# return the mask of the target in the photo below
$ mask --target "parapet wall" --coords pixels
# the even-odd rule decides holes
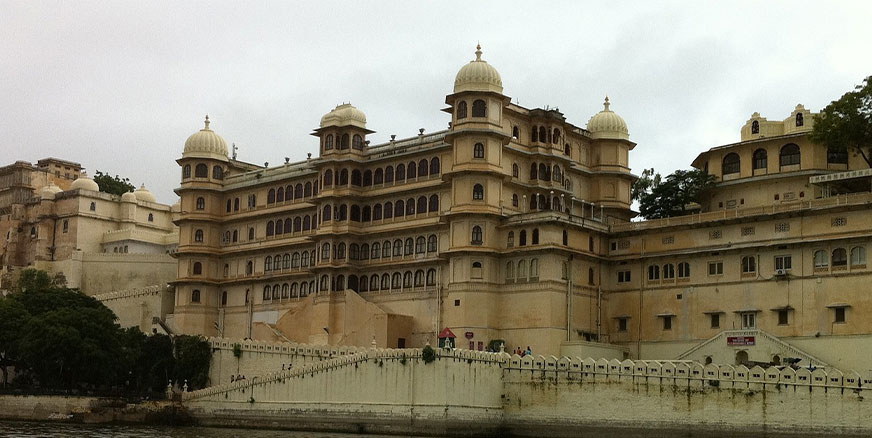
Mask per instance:
[[[118,319],[118,323],[123,327],[138,327],[145,333],[151,333],[154,318],[163,318],[173,310],[173,290],[165,285],[155,285],[118,291],[95,295],[94,298],[101,302],[114,312]]]

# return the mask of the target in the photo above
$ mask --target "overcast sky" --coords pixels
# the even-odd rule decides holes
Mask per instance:
[[[635,174],[650,166],[665,174],[688,165],[700,151],[739,140],[739,129],[755,110],[775,121],[786,118],[798,102],[815,112],[872,73],[870,50],[872,2],[700,2],[548,1],[533,7],[530,2],[483,1],[311,2],[14,1],[0,0],[0,155],[2,164],[51,156],[79,162],[92,174],[96,170],[127,176],[136,185],[145,183],[163,203],[174,203],[180,172],[176,163],[187,137],[202,127],[203,116],[208,112],[214,130],[239,148],[239,159],[255,163],[305,159],[307,151],[317,155],[317,139],[309,135],[324,113],[347,100],[366,113],[373,143],[415,135],[420,127],[430,132],[446,128],[450,115],[440,112],[458,69],[474,57],[474,45],[480,40],[484,58],[501,72],[505,94],[524,107],[558,106],[570,122],[583,127],[609,94],[614,110],[625,118],[636,147],[629,160]]]

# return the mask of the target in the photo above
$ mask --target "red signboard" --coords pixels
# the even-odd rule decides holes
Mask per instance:
[[[736,336],[734,337],[727,337],[727,345],[732,346],[755,346],[755,336]]]
[[[452,339],[456,337],[450,329],[446,327],[446,328],[442,330],[438,336],[440,339],[445,338],[452,338]]]
[[[474,333],[472,332],[465,332],[465,337],[468,339],[472,339],[474,337]]]

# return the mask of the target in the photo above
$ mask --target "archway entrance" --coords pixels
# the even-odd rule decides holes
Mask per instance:
[[[748,363],[749,359],[749,357],[747,351],[739,351],[736,353],[736,357],[735,361],[736,365],[743,365]]]

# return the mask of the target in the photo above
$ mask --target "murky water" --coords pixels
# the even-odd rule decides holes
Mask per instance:
[[[48,422],[12,422],[0,421],[0,437],[31,437],[50,438],[63,437],[86,438],[191,438],[198,437],[221,438],[241,437],[249,438],[389,438],[382,435],[364,435],[248,429],[185,427],[167,427],[112,425],[91,425]],[[765,436],[749,434],[672,432],[651,431],[603,430],[590,431],[579,429],[576,436],[583,438],[737,438],[760,438]],[[794,434],[768,435],[764,437],[788,438],[801,436]]]

